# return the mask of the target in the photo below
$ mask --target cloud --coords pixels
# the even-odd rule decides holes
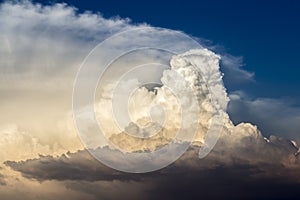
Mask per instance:
[[[220,57],[207,49],[197,49],[173,56],[170,61],[170,68],[163,71],[161,78],[161,86],[155,89],[155,93],[146,89],[140,82],[131,80],[121,82],[122,88],[121,92],[135,91],[129,100],[126,95],[116,98],[116,90],[112,90],[113,86],[111,87],[104,85],[100,93],[101,97],[97,106],[98,110],[97,116],[104,134],[108,135],[113,143],[119,146],[126,151],[152,150],[173,140],[177,132],[181,134],[179,138],[185,141],[191,138],[191,134],[195,133],[194,141],[203,143],[205,135],[209,125],[209,119],[213,116],[217,116],[221,112],[225,114],[224,111],[228,102],[228,98],[224,87],[222,84],[222,78],[219,69],[219,61]],[[156,106],[160,106],[164,113],[164,120],[157,121],[153,124],[143,129],[141,124],[151,124],[152,117],[149,117],[149,111]],[[119,115],[127,113],[125,105],[129,102],[129,108],[130,122],[120,123],[117,117],[113,118],[113,109],[117,110]],[[90,135],[87,139],[94,141],[97,136],[92,137],[91,131],[86,129]],[[125,129],[111,128],[118,125],[114,122],[124,125]],[[141,138],[133,137],[132,135],[136,136],[151,135],[152,132],[153,137]],[[110,79],[113,83],[119,81]],[[118,102],[112,105],[111,102]],[[95,130],[94,135],[98,134]],[[182,126],[182,132],[179,131]],[[216,102],[213,105],[212,101]],[[137,88],[136,90],[130,88]],[[197,131],[196,126],[199,128]]]
[[[0,37],[0,68],[1,72],[0,77],[0,108],[5,115],[0,115],[0,124],[5,126],[8,124],[15,124],[23,130],[29,133],[44,144],[52,146],[56,143],[63,148],[68,150],[72,150],[71,144],[74,143],[76,147],[80,147],[70,112],[72,108],[72,99],[73,83],[78,69],[86,55],[98,44],[108,37],[122,31],[137,27],[150,27],[145,24],[132,24],[129,19],[112,18],[106,19],[98,13],[85,12],[80,14],[77,13],[76,9],[65,4],[57,4],[46,6],[28,1],[3,2],[0,7],[0,26],[1,30]],[[233,71],[235,71],[235,67],[229,67],[228,75]],[[180,47],[179,41],[171,41],[172,46],[175,42]],[[158,43],[163,43],[161,39]]]
[[[4,163],[17,171],[21,172],[25,177],[30,178],[34,178],[40,181],[51,180],[56,180],[60,181],[67,180],[94,181],[109,181],[118,180],[122,181],[131,180],[135,180],[139,177],[131,176],[126,174],[112,169],[102,164],[93,157],[86,150],[82,150],[75,153],[71,153],[69,152],[63,155],[58,157],[48,156],[41,156],[38,158],[25,161],[15,162],[10,160]],[[48,171],[48,173],[44,172]]]
[[[253,199],[281,199],[292,198],[299,195],[298,184],[288,179],[282,178],[265,178],[257,179],[252,177],[252,173],[255,173],[255,169],[245,166],[238,166],[235,168],[220,168],[215,170],[193,171],[176,172],[162,175],[152,175],[152,177],[148,177],[139,182],[123,182],[113,181],[108,184],[112,187],[107,186],[102,182],[79,182],[66,184],[70,191],[80,191],[83,193],[94,195],[95,199],[99,198],[116,199],[137,199],[141,198],[146,200],[151,199],[207,199]]]
[[[5,176],[1,174],[0,175],[0,187],[3,186],[5,186],[7,184],[5,180]]]
[[[197,159],[199,147],[193,146],[177,161],[173,164],[159,171],[143,174],[131,174],[113,170],[103,165],[97,161],[86,151],[79,151],[75,153],[68,153],[59,157],[45,156],[35,159],[17,162],[11,161],[6,162],[6,165],[17,171],[21,172],[23,176],[32,180],[36,180],[41,181],[41,184],[50,180],[57,181],[70,190],[65,195],[66,197],[74,192],[82,194],[89,194],[93,198],[136,199],[141,197],[144,199],[161,199],[170,198],[174,199],[191,198],[204,198],[217,199],[221,198],[240,199],[262,199],[266,198],[271,199],[280,199],[293,196],[299,194],[298,186],[299,184],[299,168],[300,164],[298,158],[294,154],[298,149],[289,141],[282,138],[272,137],[268,141],[262,137],[257,129],[249,124],[242,124],[237,127],[235,131],[239,130],[239,135],[233,132],[231,136],[222,137],[214,149],[208,156],[203,159]]]
[[[228,107],[228,111],[230,116],[234,123],[239,123],[243,121],[250,122],[257,125],[264,135],[268,136],[273,134],[292,139],[294,139],[298,142],[300,142],[300,127],[299,123],[300,117],[300,108],[291,101],[287,99],[258,98],[252,98],[246,95],[245,93],[237,91],[232,93],[229,95],[231,100]]]
[[[159,171],[158,174],[167,174],[171,172],[177,172],[189,170],[194,171],[209,170],[221,168],[234,168],[239,165],[254,168],[260,171],[260,175],[268,176],[270,177],[275,176],[280,171],[289,170],[283,176],[289,177],[293,173],[300,173],[295,170],[300,168],[300,163],[298,155],[298,148],[295,143],[280,137],[272,136],[268,139],[264,138],[256,127],[250,124],[242,123],[235,127],[228,133],[222,135],[214,149],[207,157],[200,159],[198,157],[199,146],[193,146],[178,160],[170,166]],[[13,169],[22,173],[25,177],[36,179],[40,181],[49,180],[84,180],[89,181],[112,180],[136,180],[137,177],[146,177],[149,175],[137,175],[119,172],[107,167],[96,160],[86,150],[82,150],[77,152],[65,154],[59,157],[47,156],[41,156],[39,158],[16,162],[17,161],[8,161],[4,163]],[[93,150],[100,154],[106,155],[109,150],[111,159],[118,159],[123,153],[118,150],[113,150],[106,147]],[[120,165],[125,164],[120,161]]]
[[[88,12],[77,14],[76,9],[63,4],[55,4],[51,6],[45,6],[27,1],[11,3],[7,2],[0,5],[0,68],[1,72],[0,87],[0,108],[5,115],[0,116],[0,124],[18,123],[12,128],[1,128],[0,149],[4,149],[1,160],[10,160],[4,163],[11,168],[11,182],[6,182],[6,177],[0,176],[0,195],[7,199],[60,199],[66,197],[70,199],[129,198],[144,199],[172,197],[176,199],[184,197],[205,198],[222,198],[226,196],[232,198],[273,198],[289,197],[298,194],[299,159],[297,155],[298,149],[293,142],[274,136],[265,139],[254,125],[243,123],[234,127],[228,119],[223,135],[214,150],[204,159],[198,159],[198,146],[194,146],[172,165],[157,172],[144,174],[128,174],[113,170],[99,163],[84,150],[77,150],[82,148],[72,126],[71,104],[72,83],[83,59],[95,45],[117,32],[144,25],[132,25],[128,19],[105,19],[101,15]],[[280,102],[265,99],[241,101],[241,96],[232,94],[231,99],[237,104],[229,109],[239,114],[243,110],[253,111],[258,116],[263,116],[268,121],[277,114],[291,119],[288,113],[292,109],[282,112],[286,107]],[[243,69],[242,58],[223,54],[221,58],[221,67],[224,73],[225,83],[238,84],[254,80],[254,74]],[[179,61],[173,63],[175,67],[182,64],[188,69],[182,73],[193,74],[189,69],[205,60],[205,55],[198,59],[196,50],[177,57]],[[213,64],[214,71],[206,71],[207,75],[218,76],[216,80],[221,81],[218,66]],[[216,92],[225,98],[224,88],[216,87]],[[66,150],[78,151],[74,153],[66,153],[61,156],[56,156]],[[123,153],[114,150],[115,160]],[[218,81],[213,81],[211,86],[219,86]],[[292,128],[298,118],[293,118]],[[277,124],[285,125],[279,118]],[[271,116],[267,114],[270,110],[274,111]],[[97,151],[108,151],[106,147]],[[13,174],[19,172],[23,177]],[[227,103],[222,99],[219,103]],[[44,154],[37,157],[39,153]]]
[[[220,55],[221,56],[220,63],[220,69],[224,74],[223,80],[225,84],[226,88],[239,88],[241,84],[247,84],[255,82],[255,73],[244,68],[246,66],[246,62],[245,64],[243,56],[237,56],[227,53],[226,48],[226,47],[216,44],[213,43],[213,41],[202,38],[199,38],[191,36],[192,37],[196,40],[204,47]]]
[[[55,4],[52,6],[43,6],[40,4],[34,4],[28,1],[23,1],[18,3],[4,2],[0,8],[0,22],[2,41],[5,45],[1,46],[1,52],[8,52],[0,55],[4,57],[0,60],[5,62],[0,64],[0,70],[6,72],[4,76],[12,75],[25,76],[26,79],[35,78],[34,81],[45,82],[44,78],[51,78],[61,76],[65,79],[69,72],[75,65],[79,64],[91,49],[97,44],[113,34],[130,27],[128,19],[105,19],[99,15],[87,12],[82,14],[77,14],[76,9],[65,4]],[[43,79],[36,77],[41,75]]]
[[[236,168],[221,168],[214,170],[199,171],[198,173],[193,172],[175,173],[167,178],[157,178],[154,182],[157,186],[144,195],[149,199],[210,199],[280,199],[291,198],[300,194],[297,189],[298,185],[288,180],[278,178],[270,179],[266,178],[256,179],[252,178],[251,168],[243,166],[236,166]]]
[[[92,182],[80,181],[76,181],[65,183],[65,187],[67,188],[69,192],[76,191],[82,194],[87,194],[91,195],[91,199],[95,200],[100,199],[117,199],[132,200],[147,199],[147,191],[148,191],[155,186],[152,183],[140,181],[124,181],[115,180],[111,181],[98,181]],[[67,195],[69,194],[64,194]]]
[[[221,70],[224,74],[224,82],[227,87],[237,87],[241,84],[246,83],[253,82],[255,81],[254,76],[255,76],[254,72],[250,72],[242,68],[245,65],[242,57],[238,57],[228,54],[224,53],[221,58],[221,62],[220,67],[221,65]]]
[[[82,200],[83,199],[91,200],[95,200],[93,195],[74,190],[71,190],[66,187],[67,182],[61,182],[49,181],[41,183],[36,181],[32,181],[18,176],[16,177],[12,177],[6,178],[10,181],[5,185],[0,185],[0,189],[1,199],[10,200],[18,200],[27,199],[34,200],[45,199],[49,200],[62,199]]]
[[[50,6],[46,6],[26,0],[24,1],[7,1],[0,4],[0,72],[0,108],[3,114],[0,117],[0,127],[5,127],[10,124],[14,124],[26,134],[38,140],[44,145],[49,147],[55,155],[54,145],[65,151],[74,149],[78,150],[81,146],[80,142],[74,129],[72,114],[70,114],[72,103],[72,89],[74,80],[78,69],[84,58],[94,46],[108,37],[120,31],[133,27],[128,19],[112,18],[107,20],[100,15],[89,12],[78,14],[76,9],[65,4],[55,4]],[[10,141],[11,146],[18,145]],[[4,128],[0,132],[6,132]],[[0,144],[4,147],[8,145]]]
[[[18,126],[14,124],[11,124],[0,128],[0,136],[1,134],[0,142],[0,146],[1,150],[0,155],[0,162],[4,162],[3,161],[12,159],[17,160],[21,160],[28,159],[33,157],[37,157],[40,153],[46,155],[51,153],[56,150],[50,148],[50,146],[49,145],[45,145],[40,142],[39,139],[24,131],[20,130]]]

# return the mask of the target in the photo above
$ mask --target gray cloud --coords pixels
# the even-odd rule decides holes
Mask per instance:
[[[38,181],[53,180],[77,180],[94,181],[131,180],[135,180],[137,177],[134,176],[130,177],[125,176],[124,173],[114,170],[102,164],[95,159],[86,151],[82,150],[75,153],[69,153],[65,154],[60,157],[46,156],[40,156],[40,158],[17,162],[9,161],[4,163],[9,166],[13,169],[22,173],[24,177],[37,179]]]
[[[235,167],[227,168],[221,167],[212,170],[192,171],[187,170],[183,171],[171,171],[167,174],[152,174],[152,176],[146,177],[141,181],[119,182],[121,181],[103,182],[98,181],[96,182],[71,182],[65,183],[66,187],[71,191],[75,191],[93,195],[97,199],[152,199],[238,199],[284,199],[294,197],[299,195],[299,184],[287,178],[281,177],[267,177],[259,178],[253,177],[253,174],[259,173],[259,170],[251,166],[237,165]]]
[[[116,199],[116,200],[120,199],[124,200],[128,199],[133,200],[147,199],[149,195],[148,196],[148,191],[153,188],[155,188],[152,182],[144,179],[140,181],[121,181],[117,180],[111,181],[93,181],[95,182],[79,181],[65,182],[65,187],[71,192],[75,191],[79,192],[83,194],[87,194],[91,195],[91,199],[95,200],[100,199],[108,200],[112,199]],[[65,196],[69,196],[66,193]]]
[[[143,174],[131,174],[119,172],[102,165],[91,157],[87,151],[80,151],[55,158],[50,156],[46,156],[21,162],[6,162],[6,165],[17,171],[21,172],[24,177],[40,181],[55,180],[62,182],[64,186],[70,191],[64,195],[67,197],[74,192],[92,195],[92,199],[164,199],[201,198],[218,199],[222,198],[233,199],[276,199],[289,198],[299,194],[299,162],[297,157],[293,154],[298,150],[287,140],[275,137],[270,138],[270,142],[266,142],[263,138],[243,137],[239,145],[233,146],[228,141],[229,138],[221,138],[216,147],[207,157],[201,160],[197,159],[198,151],[198,147],[191,147],[178,161],[164,169],[155,172]],[[295,157],[294,162],[298,167],[288,167],[286,157]]]
[[[75,153],[68,153],[59,157],[45,156],[40,156],[40,158],[17,162],[13,161],[8,161],[4,163],[13,169],[22,173],[24,177],[36,179],[40,181],[49,180],[83,180],[87,181],[120,180],[139,180],[146,177],[150,174],[164,174],[185,172],[186,170],[193,171],[211,170],[225,167],[230,169],[240,165],[256,169],[265,173],[260,173],[260,175],[269,176],[276,176],[278,170],[288,169],[290,173],[284,173],[289,177],[291,173],[295,173],[294,169],[300,169],[300,162],[297,154],[298,148],[290,141],[280,137],[272,136],[268,139],[263,138],[260,132],[255,132],[253,126],[245,124],[240,124],[236,129],[241,131],[238,137],[234,131],[232,135],[223,135],[219,140],[212,152],[208,156],[203,159],[198,159],[198,155],[199,147],[193,146],[177,161],[168,167],[157,172],[149,173],[142,175],[137,175],[120,172],[107,167],[96,160],[85,150],[79,151]],[[111,151],[112,159],[117,159],[122,153],[117,150],[110,150],[107,148],[100,148],[92,151],[97,151],[97,153]]]

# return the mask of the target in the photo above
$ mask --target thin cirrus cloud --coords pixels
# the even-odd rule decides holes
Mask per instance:
[[[250,72],[242,68],[245,65],[243,61],[243,57],[239,57],[233,56],[229,54],[225,54],[222,56],[221,63],[221,69],[224,74],[224,80],[225,84],[229,86],[233,86],[237,87],[239,84],[253,82],[255,81],[255,74],[254,72]]]

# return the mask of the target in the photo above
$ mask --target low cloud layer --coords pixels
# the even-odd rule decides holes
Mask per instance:
[[[202,159],[198,159],[199,146],[192,146],[182,157],[169,167],[163,169],[158,173],[169,173],[173,171],[184,171],[188,169],[193,171],[214,169],[222,167],[229,168],[234,167],[237,165],[244,165],[253,168],[260,169],[262,175],[271,176],[277,174],[277,170],[287,170],[284,175],[290,175],[297,172],[300,168],[300,161],[298,155],[298,148],[295,142],[282,138],[274,136],[268,138],[264,138],[254,125],[248,124],[240,124],[232,130],[230,134],[222,135],[212,152],[206,157]],[[110,180],[123,180],[123,177],[140,177],[137,176],[119,172],[109,168],[99,162],[94,158],[86,150],[82,150],[75,153],[67,153],[59,157],[43,156],[39,158],[16,162],[14,161],[7,161],[6,164],[15,170],[21,172],[25,177],[32,178],[39,180],[85,180],[89,181]],[[111,154],[116,158],[123,153],[117,150],[111,150],[105,147],[90,151],[111,151]],[[294,180],[299,180],[296,176]]]
[[[257,129],[249,124],[241,124],[239,128],[241,136],[233,135],[221,138],[214,149],[208,156],[203,159],[197,159],[199,148],[195,146],[191,147],[182,157],[173,164],[161,170],[155,172],[143,174],[131,174],[115,171],[103,165],[97,161],[86,151],[79,151],[75,153],[68,153],[59,157],[45,156],[35,159],[17,162],[11,161],[6,162],[6,165],[19,172],[25,177],[43,182],[52,181],[59,181],[72,192],[78,192],[91,195],[91,199],[103,198],[128,199],[130,198],[137,199],[142,196],[145,199],[159,199],[170,198],[174,199],[191,198],[204,198],[217,199],[226,197],[232,199],[265,199],[277,199],[288,198],[293,196],[299,194],[298,188],[300,184],[299,174],[300,164],[297,154],[298,150],[291,141],[273,136],[267,140],[261,136]],[[114,187],[118,187],[122,197],[114,193]]]
[[[119,181],[134,180],[138,178],[138,177],[128,175],[112,169],[102,164],[90,155],[86,150],[82,150],[75,153],[67,153],[59,157],[47,156],[41,156],[40,158],[32,159],[24,161],[16,162],[10,161],[4,162],[9,166],[16,170],[21,172],[26,178],[33,178],[39,181],[54,180],[62,181],[66,180],[79,181],[106,181],[121,180]],[[44,173],[47,171],[49,173]]]

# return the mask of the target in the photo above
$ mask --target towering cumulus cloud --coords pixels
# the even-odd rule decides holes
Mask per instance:
[[[205,137],[210,125],[213,116],[222,113],[226,119],[224,119],[224,123],[228,121],[228,117],[225,113],[228,100],[225,89],[222,83],[222,77],[219,68],[219,61],[220,57],[207,49],[203,49],[192,50],[179,55],[173,56],[170,61],[170,69],[164,70],[161,78],[162,86],[155,88],[155,92],[143,87],[138,88],[130,99],[129,109],[129,113],[133,120],[131,124],[125,128],[125,131],[119,134],[109,134],[113,143],[128,151],[152,150],[171,141],[175,136],[181,127],[188,133],[193,131],[192,126],[196,126],[198,130],[193,139],[193,144],[204,145]],[[151,114],[157,117],[162,113],[151,113],[151,109],[156,106],[160,106],[164,112],[165,119],[159,124],[155,123],[145,128],[141,128],[136,124],[147,124],[151,123]],[[186,95],[183,104],[178,103],[178,95],[183,95],[190,88],[194,93],[191,95]],[[187,120],[190,124],[184,124],[181,119],[182,117],[181,109],[189,109]],[[134,137],[134,135],[151,135],[156,132],[159,132],[152,137],[144,138]],[[176,85],[177,94],[175,94],[169,89]],[[175,77],[179,75],[184,77],[185,82]],[[100,103],[102,110],[104,104]],[[216,99],[211,99],[212,95]],[[197,101],[192,101],[193,97]],[[161,125],[164,128],[160,129]]]

